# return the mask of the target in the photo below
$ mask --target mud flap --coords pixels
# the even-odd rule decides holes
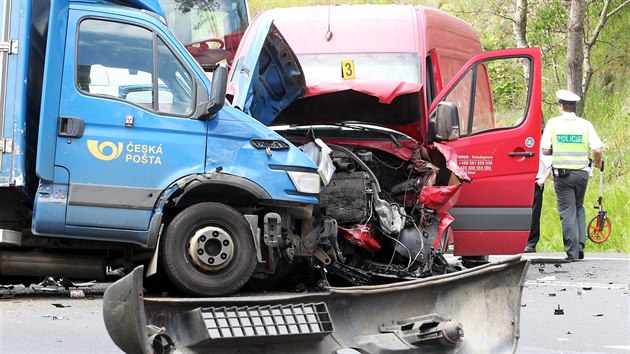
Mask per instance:
[[[398,353],[425,352],[437,353],[474,352],[508,353],[516,351],[518,339],[522,290],[529,262],[517,256],[503,261],[444,275],[401,283],[383,285],[341,288],[328,288],[320,293],[245,295],[219,298],[142,298],[142,267],[137,268],[129,275],[115,283],[105,292],[103,309],[106,327],[114,343],[127,353],[156,353],[176,350],[193,353],[285,353],[289,352],[312,353]],[[148,329],[160,328],[159,341],[149,335]]]

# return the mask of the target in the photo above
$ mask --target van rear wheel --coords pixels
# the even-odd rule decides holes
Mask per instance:
[[[232,207],[218,203],[201,203],[189,207],[176,216],[168,226],[161,242],[162,251],[161,253],[164,269],[170,280],[181,290],[188,294],[196,296],[216,296],[230,294],[242,287],[249,279],[254,270],[256,263],[256,256],[251,230],[247,221],[243,215]]]

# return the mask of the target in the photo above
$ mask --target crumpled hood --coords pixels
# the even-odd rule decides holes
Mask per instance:
[[[378,103],[389,104],[398,96],[411,93],[419,92],[421,88],[420,84],[410,82],[392,81],[375,81],[353,80],[342,80],[335,82],[318,82],[315,80],[310,81],[308,77],[306,79],[307,91],[303,97],[308,97],[320,95],[349,90],[355,91],[378,98]]]

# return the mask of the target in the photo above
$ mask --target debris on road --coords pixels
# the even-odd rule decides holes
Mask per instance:
[[[560,308],[560,307],[559,303],[557,309],[554,309],[554,315],[564,315],[564,310]]]
[[[81,289],[74,289],[70,291],[70,297],[74,299],[81,299],[85,298],[85,294],[83,290]]]
[[[69,305],[65,305],[58,303],[53,303],[52,305],[58,308],[63,308],[72,307]]]

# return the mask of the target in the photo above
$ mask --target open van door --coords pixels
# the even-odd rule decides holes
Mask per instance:
[[[541,107],[541,59],[540,50],[536,48],[525,48],[496,51],[479,54],[468,61],[445,87],[432,103],[429,123],[431,142],[444,144],[453,148],[458,154],[458,163],[473,180],[463,186],[457,203],[450,213],[456,218],[453,225],[455,254],[463,256],[522,253],[528,237],[533,196],[533,186],[538,166],[542,118]],[[438,121],[445,122],[453,128],[448,135],[440,133]],[[446,105],[457,108],[452,110],[436,109]],[[452,117],[437,117],[444,112],[449,112]]]

